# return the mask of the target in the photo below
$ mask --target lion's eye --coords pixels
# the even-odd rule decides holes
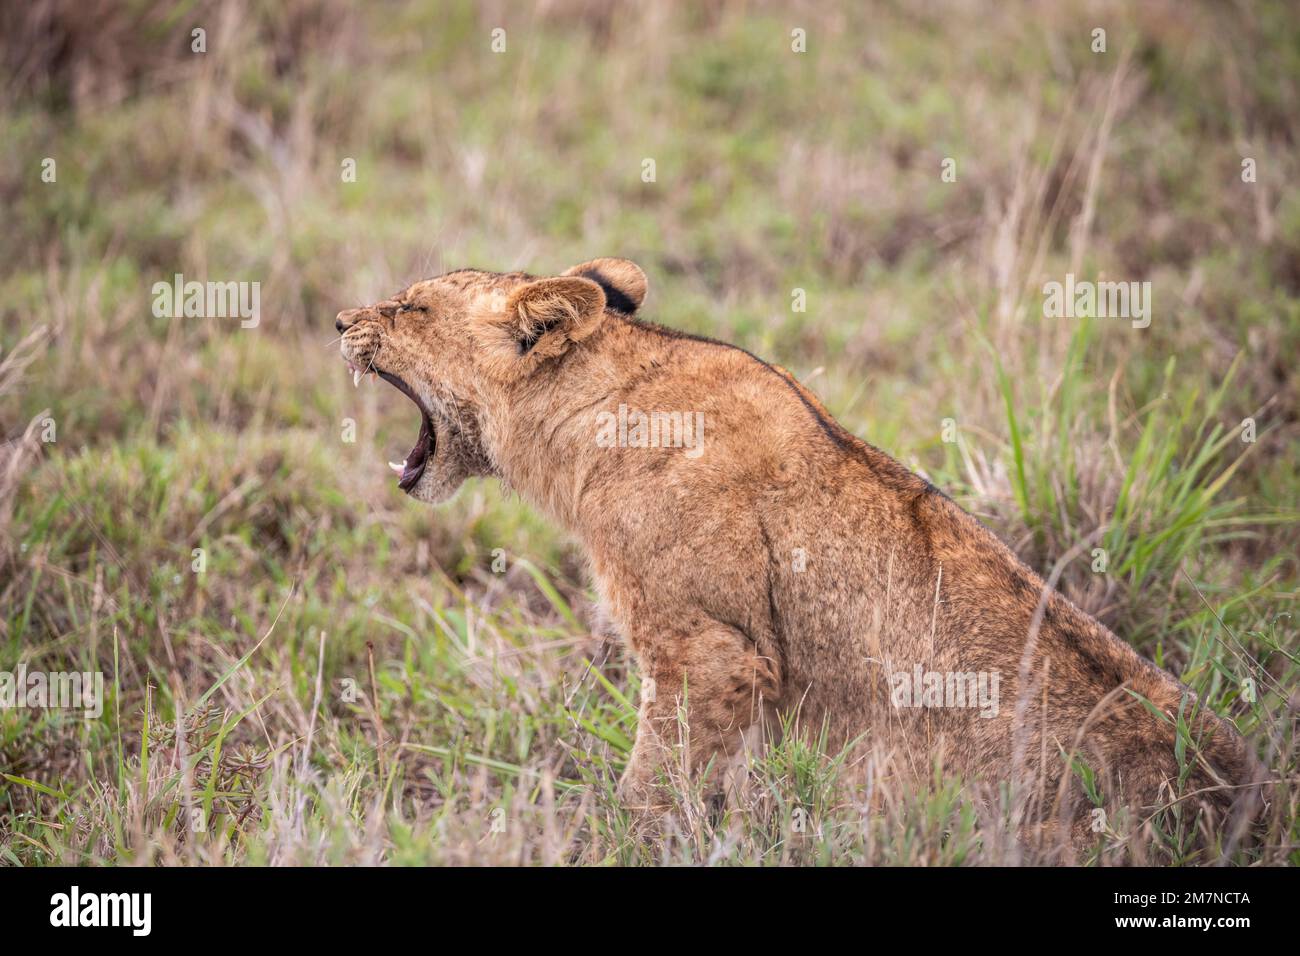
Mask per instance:
[[[415,307],[412,303],[408,301],[409,302],[402,302],[399,306],[399,312],[407,312],[414,311]]]

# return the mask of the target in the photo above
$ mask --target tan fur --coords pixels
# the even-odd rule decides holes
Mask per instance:
[[[422,501],[443,500],[467,474],[492,474],[582,540],[606,610],[636,655],[646,685],[635,746],[621,785],[631,804],[655,803],[657,772],[682,735],[677,720],[684,700],[691,768],[726,761],[760,720],[773,732],[793,715],[801,731],[890,755],[899,773],[921,779],[939,769],[994,784],[1013,782],[1024,796],[1015,813],[1080,847],[1089,840],[1090,806],[1066,758],[1075,755],[1101,774],[1108,812],[1125,804],[1150,810],[1170,800],[1177,772],[1172,721],[1182,707],[1201,746],[1190,748],[1198,764],[1187,785],[1220,811],[1259,778],[1254,758],[1230,725],[1200,707],[1189,690],[1046,585],[993,535],[934,488],[880,451],[848,434],[792,375],[737,348],[650,325],[631,317],[647,294],[643,270],[625,260],[600,258],[551,279],[467,270],[415,284],[393,300],[339,315],[346,359],[397,376],[417,391],[437,418],[438,458],[411,494]],[[968,707],[898,706],[890,699],[895,680],[919,666],[926,672],[999,674],[1000,705],[994,717]],[[596,439],[620,406],[647,412],[704,414],[703,449],[604,446]],[[1172,720],[1156,720],[1139,696]]]

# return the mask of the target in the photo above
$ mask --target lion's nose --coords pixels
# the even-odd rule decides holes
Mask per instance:
[[[355,317],[360,310],[346,310],[338,313],[336,317],[335,328],[341,334],[355,324]]]

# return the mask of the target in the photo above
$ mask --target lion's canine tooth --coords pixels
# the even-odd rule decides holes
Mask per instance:
[[[359,387],[359,382],[362,375],[362,371],[358,369],[354,369],[353,376],[354,387]]]
[[[391,461],[387,463],[391,469],[400,475],[405,471],[405,461],[400,464]]]

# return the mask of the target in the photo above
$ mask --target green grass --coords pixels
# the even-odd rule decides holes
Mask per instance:
[[[639,680],[627,651],[601,633],[578,548],[492,482],[471,482],[449,506],[432,511],[397,494],[382,463],[410,442],[409,408],[386,388],[351,389],[333,344],[333,313],[460,265],[553,272],[596,255],[628,255],[650,274],[649,318],[740,344],[800,375],[847,427],[927,475],[1046,575],[1059,565],[1061,589],[1233,720],[1277,779],[1258,827],[1239,841],[1209,829],[1177,797],[1153,816],[1111,818],[1087,863],[1292,865],[1300,855],[1293,699],[1300,656],[1296,625],[1300,206],[1298,18],[1281,0],[1227,12],[1212,4],[1115,8],[1078,1],[1033,11],[883,5],[870,11],[734,6],[611,15],[570,1],[485,15],[464,3],[354,10],[332,0],[191,6],[181,16],[106,1],[94,17],[52,0],[31,7],[52,16],[69,55],[51,61],[18,19],[0,42],[9,83],[0,99],[0,192],[8,215],[0,250],[0,669],[103,671],[108,695],[101,720],[57,710],[0,709],[0,860],[16,865],[153,863],[856,864],[984,865],[1045,861],[1015,837],[1015,796],[994,783],[943,778],[913,789],[872,771],[850,789],[845,756],[793,735],[753,755],[741,797],[722,808],[670,771],[677,809],[657,833],[643,830],[613,795],[635,732]],[[1153,283],[1153,324],[1043,318],[1041,285],[1065,275]],[[174,274],[261,282],[263,323],[153,317],[149,287]],[[190,20],[209,27],[209,53],[189,54]],[[790,53],[791,27],[808,29],[809,53]],[[1096,24],[1108,28],[1108,54],[1087,49]],[[1258,160],[1258,183],[1240,181],[1242,156]],[[507,53],[489,52],[493,27],[507,28]],[[42,158],[57,159],[57,183],[40,181]],[[957,159],[957,182],[940,181],[943,158]],[[656,159],[657,182],[640,181],[642,159]],[[791,312],[792,289],[806,290],[807,312]],[[340,180],[343,159],[357,160],[357,182]]]

